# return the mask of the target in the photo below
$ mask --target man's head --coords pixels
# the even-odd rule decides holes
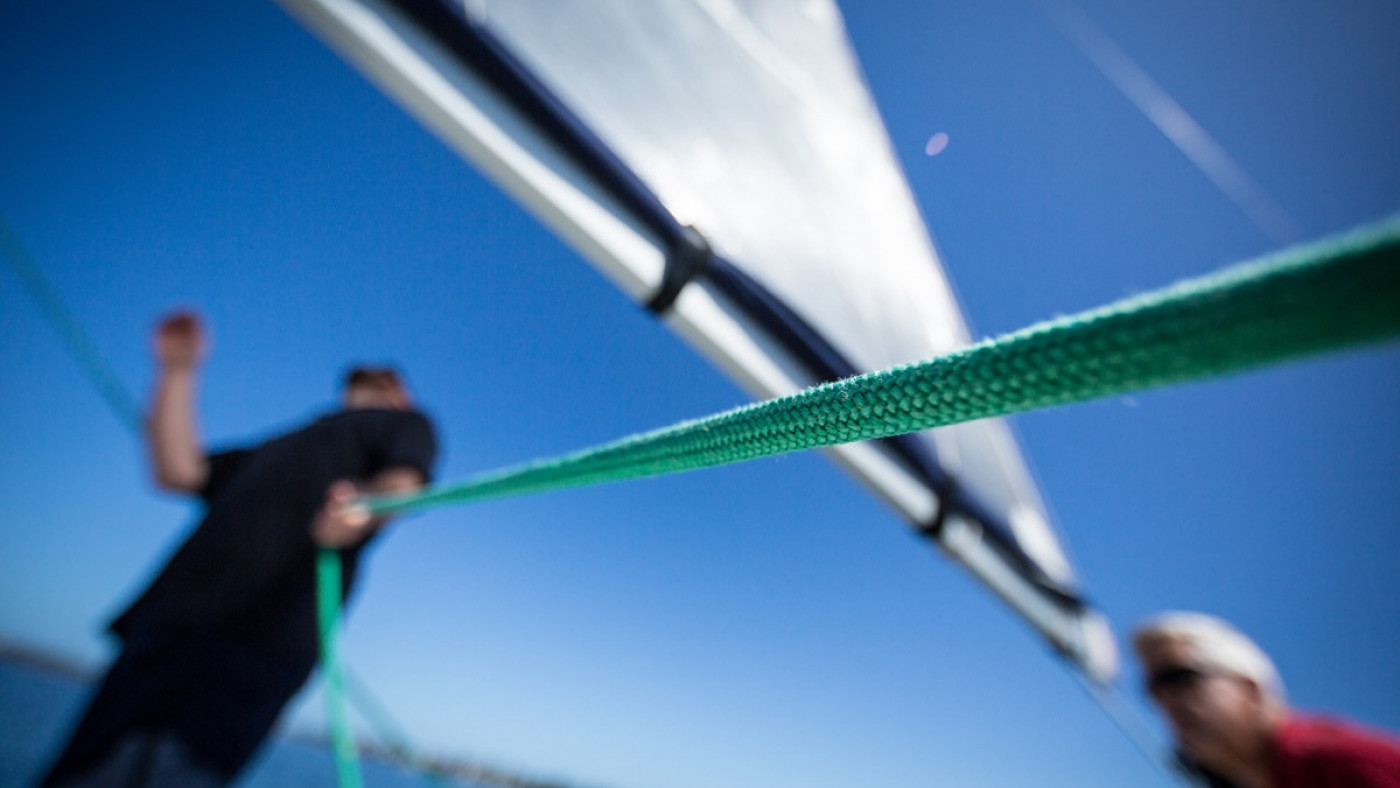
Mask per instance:
[[[355,366],[345,374],[343,389],[343,404],[346,409],[375,409],[408,410],[413,407],[412,397],[397,371],[390,367]]]
[[[1271,659],[1251,640],[1223,620],[1200,613],[1166,613],[1151,620],[1137,630],[1132,642],[1142,664],[1149,694],[1169,720],[1182,753],[1209,769],[1222,770],[1243,758],[1252,758],[1267,741],[1286,710],[1284,688]]]

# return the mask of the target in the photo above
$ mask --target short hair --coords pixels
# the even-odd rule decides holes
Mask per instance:
[[[401,374],[396,367],[385,365],[356,365],[349,368],[343,376],[343,389],[348,389],[362,385],[388,385],[400,388],[404,387]]]
[[[1167,641],[1178,641],[1187,643],[1203,666],[1254,681],[1281,702],[1286,698],[1286,692],[1280,676],[1272,660],[1254,641],[1227,622],[1214,616],[1195,612],[1170,611],[1153,617],[1138,627],[1133,636],[1133,646],[1140,655],[1150,645]]]

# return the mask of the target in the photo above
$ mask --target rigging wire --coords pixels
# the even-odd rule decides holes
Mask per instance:
[[[1077,683],[1142,756],[1168,776],[1188,786],[1197,785],[1179,766],[1172,751],[1161,743],[1135,708],[1128,704],[1121,691],[1114,685],[1099,684],[1088,679],[1081,671],[1069,669]]]
[[[1188,112],[1126,52],[1069,0],[1040,0],[1039,5],[1066,38],[1165,136],[1229,199],[1274,243],[1284,245],[1297,242],[1301,236],[1298,224]]]
[[[63,300],[59,293],[30,254],[6,218],[0,214],[0,251],[55,330],[66,347],[117,418],[135,433],[140,433],[144,423],[143,410]]]

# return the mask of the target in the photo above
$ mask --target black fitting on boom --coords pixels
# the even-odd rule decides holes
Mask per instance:
[[[935,480],[931,486],[936,498],[936,508],[933,514],[927,521],[914,523],[914,527],[917,533],[934,542],[939,541],[948,518],[952,514],[960,510],[956,500],[959,494],[957,481],[953,476],[945,476]]]
[[[686,225],[668,250],[662,280],[657,290],[644,306],[658,317],[669,311],[682,290],[687,284],[705,273],[714,257],[714,253],[709,243],[701,233],[692,226]]]

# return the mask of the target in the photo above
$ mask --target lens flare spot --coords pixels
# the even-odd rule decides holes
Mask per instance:
[[[944,132],[937,132],[926,142],[925,153],[929,156],[935,156],[943,152],[947,147],[949,143],[949,136]]]

